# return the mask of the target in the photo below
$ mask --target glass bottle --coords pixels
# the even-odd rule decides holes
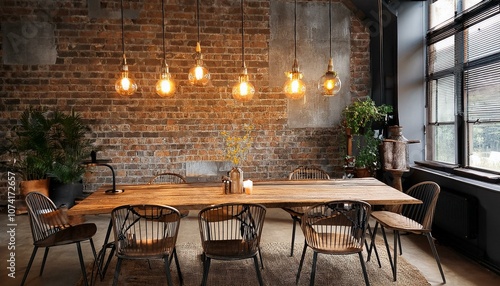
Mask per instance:
[[[231,182],[231,193],[234,194],[239,194],[243,193],[243,172],[241,168],[237,167],[233,167],[229,173],[229,175]]]

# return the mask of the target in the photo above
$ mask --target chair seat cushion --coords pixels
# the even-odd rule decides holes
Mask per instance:
[[[418,233],[426,231],[421,224],[411,219],[397,213],[386,211],[375,211],[371,213],[371,216],[379,222],[383,227],[395,230],[400,230]]]
[[[87,240],[91,238],[96,234],[97,228],[94,223],[85,223],[80,225],[70,226],[60,230],[50,235],[44,239],[36,242],[34,244],[40,247],[48,247],[52,246],[68,244]]]
[[[227,260],[236,259],[242,259],[251,257],[257,254],[258,249],[257,245],[259,241],[255,240],[211,240],[203,242],[203,247],[205,254],[209,257],[217,259],[223,259]]]

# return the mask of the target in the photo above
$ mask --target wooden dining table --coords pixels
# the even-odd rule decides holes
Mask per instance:
[[[316,203],[334,200],[361,200],[373,205],[418,204],[422,202],[374,178],[353,178],[349,179],[282,181],[254,181],[251,194],[224,194],[222,183],[153,184],[117,185],[115,188],[122,191],[117,193],[106,193],[110,186],[103,186],[67,211],[69,215],[109,214],[117,206],[132,204],[159,204],[172,206],[180,210],[199,210],[207,206],[224,203],[258,203],[270,208],[294,207],[299,206],[309,206]]]

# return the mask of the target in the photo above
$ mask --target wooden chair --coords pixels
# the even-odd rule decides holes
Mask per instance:
[[[142,259],[146,260],[155,259],[163,259],[168,285],[173,285],[170,269],[171,261],[174,257],[177,268],[180,284],[182,285],[183,279],[175,248],[180,222],[180,212],[173,207],[157,205],[125,205],[116,208],[112,211],[111,216],[115,241],[116,256],[118,257],[114,276],[113,285],[117,285],[121,266],[123,259]]]
[[[152,178],[150,180],[147,184],[183,184],[187,183],[185,177],[177,173],[165,172],[166,173],[161,173],[156,175]],[[181,216],[183,218],[189,215],[189,210],[180,210]]]
[[[148,183],[149,184],[178,184],[185,183],[187,182],[184,176],[181,175],[176,173],[166,172],[165,173],[161,173],[154,176]]]
[[[260,253],[259,249],[261,236],[266,210],[264,206],[257,204],[236,204],[228,203],[207,207],[200,211],[198,217],[203,253],[203,276],[202,285],[206,285],[211,261],[211,259],[226,260],[237,260],[253,258],[259,284],[264,285],[258,263],[257,254]]]
[[[362,253],[366,230],[371,207],[368,203],[361,201],[347,201],[333,201],[317,204],[307,209],[302,218],[301,227],[305,237],[305,242],[299,267],[296,278],[296,284],[298,284],[307,246],[314,250],[310,282],[310,286],[314,285],[318,253],[333,255],[341,255],[358,254],[366,285],[370,285]]]
[[[307,167],[301,166],[292,171],[289,175],[289,180],[329,180],[330,176],[324,171],[318,168],[314,167]],[[295,239],[296,225],[300,223],[303,215],[307,207],[293,207],[289,208],[281,208],[289,213],[293,221],[292,239],[291,244],[291,249],[290,256],[293,256]]]
[[[34,248],[22,281],[20,285],[24,285],[25,282],[39,247],[45,247],[45,250],[40,271],[40,275],[42,275],[49,250],[51,247],[76,243],[84,284],[89,285],[81,248],[81,242],[85,241],[89,241],[94,255],[94,260],[96,257],[96,253],[92,238],[95,234],[97,230],[96,225],[92,223],[84,223],[75,225],[71,225],[64,211],[56,208],[55,204],[46,196],[37,192],[30,192],[25,199],[29,215]]]
[[[408,189],[407,194],[422,201],[422,204],[418,204],[402,205],[396,212],[386,211],[374,211],[371,215],[376,221],[372,237],[370,249],[373,248],[378,226],[380,225],[391,266],[393,273],[393,278],[396,282],[397,272],[397,250],[399,244],[400,256],[402,252],[400,236],[400,231],[417,234],[421,234],[426,236],[442,277],[444,284],[446,281],[441,265],[431,232],[432,225],[435,208],[440,191],[439,185],[434,182],[427,181],[416,184]],[[384,229],[393,230],[394,236],[394,260],[392,260],[390,251],[385,231]]]

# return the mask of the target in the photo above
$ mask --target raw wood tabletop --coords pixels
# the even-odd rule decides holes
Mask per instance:
[[[417,204],[421,202],[373,178],[362,178],[362,179],[299,181],[257,181],[253,183],[253,189],[251,194],[223,194],[222,183],[157,184],[125,185],[118,185],[117,188],[124,191],[116,194],[110,194],[104,193],[110,186],[103,186],[76,205],[67,211],[69,215],[103,214],[109,213],[116,207],[129,204],[160,204],[173,206],[179,209],[198,210],[210,205],[230,202],[243,203],[259,203],[272,208],[300,206],[306,206],[330,200],[362,200],[374,205]]]

